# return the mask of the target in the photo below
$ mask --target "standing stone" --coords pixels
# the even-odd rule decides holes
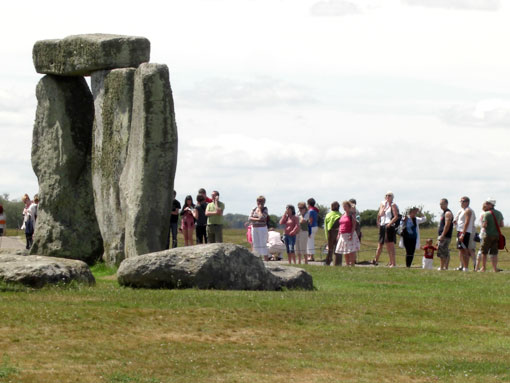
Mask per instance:
[[[38,73],[51,74],[67,76],[87,76],[95,71],[119,68],[136,67],[140,64],[150,60],[150,43],[148,39],[141,37],[105,34],[84,34],[69,36],[63,39],[45,40],[37,41],[33,48],[33,60],[35,68]]]
[[[177,132],[172,94],[169,79],[168,69],[166,65],[144,63],[139,66],[135,73],[133,107],[131,130],[127,159],[120,181],[121,201],[121,209],[125,212],[126,224],[125,253],[127,257],[159,251],[165,249],[169,233],[171,204],[173,195],[173,184],[177,159]]]
[[[32,151],[32,165],[39,182],[39,195],[40,199],[34,243],[30,253],[57,257],[79,259],[91,264],[102,255],[102,241],[94,211],[90,162],[90,158],[94,109],[92,95],[83,77],[67,77],[45,76],[38,83],[36,93],[38,103],[33,134]]]
[[[93,134],[92,159],[92,179],[94,191],[95,211],[102,237],[104,249],[103,260],[110,265],[119,265],[124,258],[125,218],[122,210],[119,186],[120,179],[126,160],[131,126],[135,68],[109,70],[92,73],[92,90],[94,98],[95,116]]]

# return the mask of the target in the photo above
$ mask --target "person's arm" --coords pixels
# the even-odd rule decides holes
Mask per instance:
[[[351,218],[351,227],[352,225],[351,235],[355,232],[357,223],[356,221],[356,217],[355,214],[352,214],[350,218]]]
[[[426,222],[427,220],[428,219],[424,216],[420,217],[417,217],[416,219],[418,224],[421,224]]]
[[[378,213],[376,223],[378,228],[379,226],[380,228],[380,218],[382,217],[384,210],[384,205],[385,204],[381,203]]]
[[[291,236],[295,236],[299,230],[299,222],[298,218],[294,216],[294,219],[293,217],[292,221],[294,225],[293,229],[289,232],[290,237]]]
[[[223,209],[220,205],[220,204],[219,200],[216,200],[215,203],[216,211],[216,215],[218,215],[222,216],[223,214]]]
[[[288,215],[285,213],[281,218],[279,222],[280,225],[284,225],[287,221],[288,219]]]

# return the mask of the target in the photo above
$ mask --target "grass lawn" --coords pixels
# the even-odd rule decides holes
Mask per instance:
[[[316,291],[250,292],[236,291],[164,290],[137,290],[119,287],[110,269],[97,265],[93,270],[97,280],[96,287],[71,286],[33,290],[20,287],[0,286],[0,382],[349,382],[510,382],[510,273],[474,273],[427,271],[419,269],[372,267],[341,268],[303,265],[313,275]],[[363,259],[372,259],[375,241],[375,229],[366,229]],[[239,243],[244,242],[242,230],[225,232],[225,240]],[[501,257],[501,268],[510,270],[509,254]],[[451,264],[456,267],[459,259],[455,255]],[[422,239],[433,234],[422,230]],[[400,266],[404,263],[403,257],[397,257]],[[421,265],[421,256],[414,262]]]

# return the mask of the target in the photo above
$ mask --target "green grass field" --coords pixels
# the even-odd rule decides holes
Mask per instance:
[[[181,290],[137,290],[119,287],[111,269],[97,264],[93,269],[98,284],[94,287],[75,285],[37,290],[0,285],[0,382],[337,382],[510,382],[510,273],[474,273],[427,271],[416,268],[357,267],[351,268],[304,266],[313,276],[316,289],[312,291],[261,292]],[[225,233],[225,240],[244,244],[244,232],[231,230]],[[366,229],[364,249],[372,249],[375,244],[375,229]],[[510,270],[509,254],[501,255],[501,268]],[[374,254],[372,250],[360,254],[361,259],[370,260]],[[422,238],[433,235],[431,231],[422,231]],[[403,256],[397,258],[399,266],[404,263]],[[458,258],[454,257],[451,264],[457,266]],[[414,262],[421,265],[421,256]]]

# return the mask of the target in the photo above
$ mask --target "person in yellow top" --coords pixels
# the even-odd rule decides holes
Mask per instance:
[[[207,223],[207,234],[209,243],[219,243],[223,242],[222,230],[223,226],[223,215],[225,204],[219,201],[219,195],[220,195],[218,191],[213,191],[211,195],[213,201],[207,205],[206,209],[205,214],[208,218]]]
[[[339,227],[339,221],[341,217],[341,213],[339,211],[339,203],[335,200],[331,205],[331,210],[326,216],[324,222],[324,230],[326,238],[328,245],[328,254],[326,260],[326,265],[330,265],[333,259],[333,254],[335,250],[336,246]],[[335,266],[339,266],[342,265],[342,254],[335,254]]]

